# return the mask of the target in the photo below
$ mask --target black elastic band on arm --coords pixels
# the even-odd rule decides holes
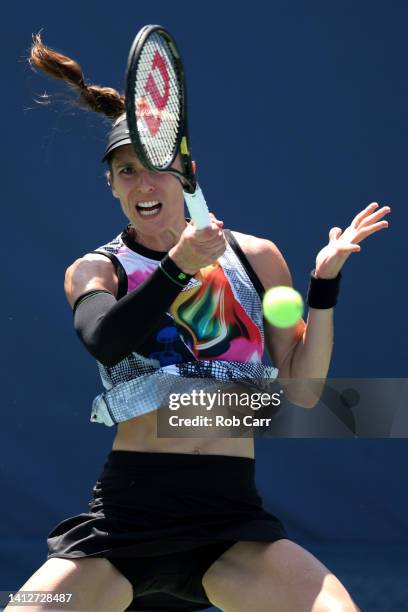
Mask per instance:
[[[73,308],[73,315],[75,315],[76,310],[80,303],[94,295],[100,293],[107,293],[111,295],[113,295],[112,293],[107,290],[101,289],[97,289],[93,290],[90,290],[85,293],[81,294],[76,300],[73,305],[72,310]]]
[[[175,263],[169,256],[162,259],[159,265],[163,273],[171,280],[182,287],[186,286],[189,282],[192,277],[192,275],[183,272]]]
[[[224,230],[224,234],[228,242],[240,260],[248,275],[254,287],[261,299],[262,299],[265,293],[265,289],[256,273],[253,269],[247,257],[236,239],[233,234],[229,229]]]

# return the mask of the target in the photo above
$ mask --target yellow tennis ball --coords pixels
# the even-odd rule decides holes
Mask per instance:
[[[265,293],[263,300],[263,310],[266,320],[273,325],[279,328],[288,328],[293,326],[299,321],[303,314],[304,307],[301,295],[293,288],[286,286],[278,286],[270,289]]]

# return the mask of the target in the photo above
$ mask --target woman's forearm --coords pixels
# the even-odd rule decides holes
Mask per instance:
[[[285,391],[286,398],[291,402],[303,408],[312,408],[317,404],[323,390],[323,384],[329,369],[333,346],[333,308],[327,309],[317,309],[309,308],[307,323],[302,336],[293,349],[286,362],[280,370],[280,379]]]
[[[333,346],[333,308],[327,309],[317,309],[309,308],[307,323],[303,336],[293,350],[289,371],[290,378],[299,379],[325,379],[329,369]]]

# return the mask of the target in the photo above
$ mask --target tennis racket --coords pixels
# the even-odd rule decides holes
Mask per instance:
[[[140,30],[133,43],[129,55],[126,74],[126,89],[125,98],[127,121],[132,142],[136,155],[144,167],[152,171],[170,173],[179,179],[183,186],[185,201],[191,218],[199,230],[210,225],[209,211],[201,190],[196,180],[189,144],[187,120],[186,87],[183,64],[174,39],[165,29],[158,25],[147,25]],[[182,173],[171,167],[179,151],[183,166]]]

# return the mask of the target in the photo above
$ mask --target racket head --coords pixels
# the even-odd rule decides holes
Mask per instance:
[[[159,25],[147,25],[140,30],[133,43],[129,54],[126,73],[126,93],[125,98],[127,121],[131,140],[136,154],[141,163],[150,170],[160,172],[169,172],[187,180],[190,188],[196,187],[188,143],[186,105],[186,88],[183,64],[176,44],[169,32]],[[184,167],[182,174],[171,168],[180,149]]]

